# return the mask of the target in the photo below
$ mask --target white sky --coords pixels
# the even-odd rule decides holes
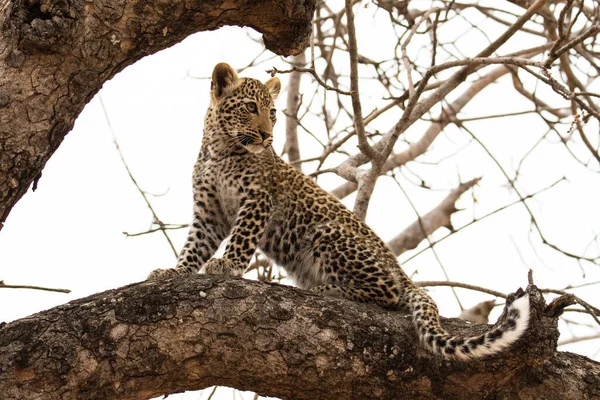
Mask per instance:
[[[122,233],[146,231],[152,222],[151,214],[123,168],[116,151],[97,95],[84,109],[74,127],[45,168],[36,192],[28,192],[11,212],[0,235],[0,279],[7,283],[69,288],[72,294],[0,289],[0,321],[10,321],[97,292],[143,280],[152,269],[175,266],[175,257],[160,233],[127,239]],[[137,181],[145,191],[166,194],[151,200],[161,220],[171,223],[188,223],[191,213],[191,171],[200,146],[203,118],[208,102],[209,81],[192,77],[209,77],[215,63],[225,61],[237,68],[247,65],[263,47],[249,38],[245,29],[224,28],[217,31],[195,34],[176,46],[149,57],[144,58],[106,83],[100,92],[122,151]],[[585,277],[575,262],[537,244],[537,255],[529,241],[529,219],[522,206],[516,206],[459,233],[435,247],[451,279],[509,293],[526,284],[527,269],[532,268],[537,286],[557,288],[600,280],[597,268],[585,268]],[[600,224],[598,177],[572,161],[560,146],[545,144],[528,161],[522,179],[525,194],[538,190],[566,175],[570,181],[529,202],[548,239],[573,252],[582,253]],[[474,176],[485,177],[476,191],[478,202],[473,212],[471,191],[458,204],[467,209],[452,218],[458,228],[473,217],[515,200],[514,194],[507,190],[498,168],[473,144],[460,157],[434,166],[413,163],[411,169],[428,176],[435,189],[449,189]],[[511,169],[545,129],[539,121],[525,117],[474,123],[468,125],[496,154],[502,165]],[[369,210],[368,223],[386,240],[415,220],[415,214],[392,179],[381,178]],[[488,115],[491,103],[495,113],[523,106],[519,97],[512,96],[512,86],[496,84],[464,111],[470,116]],[[415,280],[443,280],[441,270],[430,250],[403,266],[409,274],[418,270]],[[403,185],[422,214],[428,211],[446,196],[446,191],[425,192],[407,183]],[[444,316],[456,316],[460,311],[448,288],[431,288],[431,293]],[[435,160],[465,134],[450,128],[423,159]],[[600,341],[587,341],[563,348],[597,358]],[[243,75],[267,80],[266,67],[287,67],[276,58],[262,66],[247,70]],[[459,295],[466,308],[491,297],[482,293],[460,290]],[[303,157],[320,154],[308,135],[301,136]],[[600,303],[595,286],[575,292],[596,306]],[[284,138],[284,117],[280,114],[275,134],[275,148],[281,149]],[[587,327],[563,328],[563,338],[596,332]],[[369,110],[382,101],[366,89],[364,110]],[[170,233],[176,248],[180,249],[187,235],[185,230]],[[206,391],[168,397],[175,399],[206,399]],[[341,180],[325,175],[318,182],[332,190]],[[406,133],[408,138],[420,137],[425,123]],[[591,317],[569,314],[570,319],[592,324]],[[220,388],[221,398],[231,398],[231,389]],[[285,92],[278,101],[278,109],[285,109]],[[364,38],[360,48],[369,49],[368,38]],[[305,165],[305,171],[312,171],[313,165]],[[345,203],[352,206],[352,195]],[[383,129],[391,120],[381,122]],[[281,76],[285,88],[287,76]]]

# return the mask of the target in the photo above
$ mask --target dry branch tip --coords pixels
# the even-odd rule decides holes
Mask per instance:
[[[570,294],[565,294],[567,295],[562,295],[552,300],[550,304],[548,304],[544,311],[546,315],[552,318],[556,318],[560,316],[564,311],[567,306],[573,305],[577,303],[575,295]]]

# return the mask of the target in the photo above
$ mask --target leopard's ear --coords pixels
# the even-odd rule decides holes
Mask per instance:
[[[225,63],[220,63],[215,66],[213,71],[211,85],[211,92],[214,99],[218,100],[227,95],[231,93],[232,89],[234,89],[239,79],[236,72],[232,67]]]
[[[275,77],[273,77],[265,82],[265,85],[268,89],[274,101],[278,96],[280,92],[281,86],[281,84],[279,78]]]

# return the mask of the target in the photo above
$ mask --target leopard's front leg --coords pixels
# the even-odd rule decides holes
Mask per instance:
[[[220,209],[216,196],[214,181],[197,174],[195,178],[194,196],[194,210],[193,219],[187,239],[179,255],[175,268],[163,269],[156,269],[149,274],[147,279],[154,280],[173,277],[179,275],[192,274],[197,273],[204,264],[216,251],[221,243],[228,234],[229,230],[222,215],[216,211]]]
[[[215,274],[235,276],[242,276],[248,265],[263,235],[268,222],[272,205],[268,192],[258,189],[251,189],[246,192],[247,196],[243,201],[243,203],[238,212],[233,230],[232,229],[231,237],[226,247],[223,258],[219,259],[212,258],[205,264],[204,271],[208,274]]]

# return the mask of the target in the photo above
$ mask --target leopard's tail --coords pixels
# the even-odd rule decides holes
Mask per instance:
[[[476,358],[497,353],[501,351],[519,339],[529,325],[530,297],[525,293],[507,306],[505,318],[501,318],[493,327],[481,335],[471,336],[451,335],[440,325],[439,314],[436,304],[423,290],[417,287],[413,287],[405,292],[404,300],[412,314],[414,323],[421,341],[430,350],[445,357],[465,360],[471,358]]]

